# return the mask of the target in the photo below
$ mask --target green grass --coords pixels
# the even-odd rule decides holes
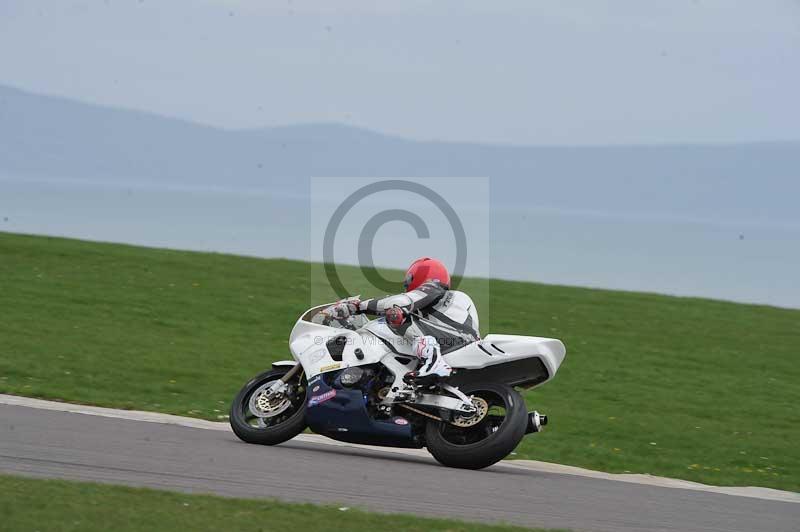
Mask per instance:
[[[295,530],[328,532],[336,529],[356,532],[382,530],[417,532],[523,532],[530,529],[508,526],[476,524],[440,519],[420,518],[408,515],[385,515],[350,509],[343,511],[335,507],[285,503],[267,500],[236,499],[205,495],[197,495],[78,482],[39,480],[0,475],[0,531],[27,532],[39,531],[58,532],[193,531],[280,531]]]
[[[482,321],[482,331],[559,337],[566,343],[569,353],[555,381],[525,395],[529,405],[550,415],[552,423],[544,433],[526,438],[515,456],[616,472],[650,473],[720,485],[757,485],[800,491],[800,356],[800,311],[706,300],[513,282],[466,279],[461,287],[469,292],[490,293],[490,322]],[[0,233],[0,388],[2,392],[117,407],[159,411],[221,420],[234,394],[247,379],[277,359],[289,358],[286,339],[298,315],[313,303],[324,302],[325,285],[307,263],[153,249]],[[356,270],[344,268],[342,276],[365,296],[374,295],[355,283]],[[485,318],[487,305],[478,305]]]

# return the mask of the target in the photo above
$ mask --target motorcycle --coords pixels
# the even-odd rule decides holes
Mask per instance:
[[[431,383],[420,383],[406,377],[419,364],[410,344],[392,330],[383,317],[371,320],[361,314],[339,319],[331,317],[331,303],[310,308],[297,320],[288,342],[294,360],[274,362],[271,369],[256,376],[246,383],[233,401],[229,420],[234,433],[243,441],[256,444],[274,445],[287,441],[309,428],[314,432],[343,442],[394,447],[425,448],[444,466],[480,470],[510,455],[525,435],[541,431],[548,421],[547,416],[535,411],[528,412],[523,398],[515,388],[527,389],[542,385],[554,377],[566,354],[564,344],[558,339],[494,334],[462,346],[442,346],[442,355],[453,370],[451,377]],[[406,319],[425,319],[410,314]]]

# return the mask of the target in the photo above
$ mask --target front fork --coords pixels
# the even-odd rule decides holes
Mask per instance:
[[[298,362],[280,379],[272,384],[269,389],[265,391],[268,398],[276,394],[285,394],[288,388],[288,383],[299,371],[302,380],[303,366]]]

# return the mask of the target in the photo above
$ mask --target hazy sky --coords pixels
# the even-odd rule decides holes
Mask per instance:
[[[407,1],[391,3],[228,0],[96,0],[74,1],[0,0],[0,83],[99,103],[142,109],[231,128],[327,121],[351,124],[415,138],[543,144],[588,144],[800,140],[800,3],[796,0],[731,0],[450,2]]]

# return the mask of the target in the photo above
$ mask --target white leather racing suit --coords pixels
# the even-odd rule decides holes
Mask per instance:
[[[408,292],[378,299],[361,300],[358,311],[369,315],[382,316],[392,307],[399,307],[408,313],[408,318],[402,325],[391,327],[396,334],[413,343],[414,352],[422,359],[428,362],[420,370],[420,374],[436,373],[442,376],[449,375],[450,369],[440,356],[479,339],[479,324],[477,311],[471,298],[463,292],[448,289],[436,281],[428,281],[417,288]]]

